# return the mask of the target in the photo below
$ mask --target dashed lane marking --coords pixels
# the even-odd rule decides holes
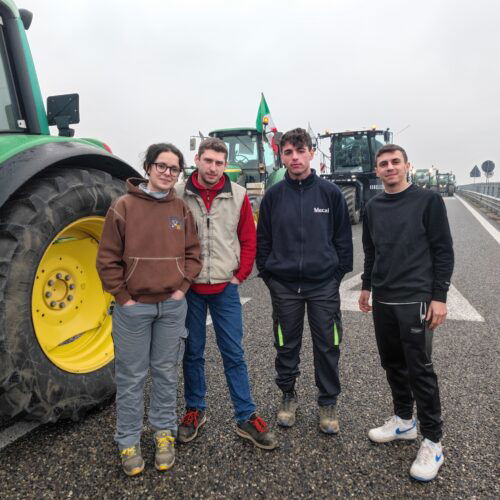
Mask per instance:
[[[486,230],[496,241],[500,245],[500,232],[491,224],[476,210],[468,203],[459,196],[454,197],[461,202],[472,214]]]
[[[40,425],[40,423],[34,422],[26,422],[22,421],[16,423],[0,432],[0,450],[1,450],[10,444],[31,431]]]
[[[240,300],[241,305],[243,305],[252,299],[249,297],[241,297]],[[211,317],[210,314],[208,314],[206,324],[207,326],[212,324],[213,322]]]
[[[447,319],[456,320],[469,321],[484,322],[484,319],[476,310],[454,286],[450,284],[447,300],[448,312]],[[360,312],[358,304],[358,300],[361,288],[361,273],[360,273],[341,283],[340,289],[341,301],[341,309],[346,310]]]

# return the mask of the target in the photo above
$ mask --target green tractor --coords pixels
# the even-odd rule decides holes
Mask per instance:
[[[412,182],[416,185],[422,188],[426,189],[437,190],[437,171],[432,168],[430,169],[417,169],[413,172],[412,177]]]
[[[255,128],[230,128],[213,130],[209,133],[209,137],[216,137],[224,141],[228,149],[228,164],[225,172],[233,182],[236,182],[247,189],[254,213],[257,214],[265,189],[282,180],[286,170],[282,165],[279,155],[275,154],[264,132],[260,132]],[[191,149],[196,150],[196,138],[191,137]]]
[[[113,365],[114,356],[109,309],[112,297],[103,292],[95,266],[96,255],[105,215],[111,202],[125,191],[125,179],[136,174],[134,169],[115,156],[103,142],[93,139],[76,139],[69,125],[79,121],[78,96],[74,94],[48,98],[46,113],[26,34],[32,18],[31,12],[17,8],[12,0],[0,0],[0,415],[6,417],[18,415],[44,422],[70,417],[77,420],[89,409],[105,402],[114,394]],[[60,136],[50,136],[49,125],[57,125]]]
[[[437,176],[437,183],[439,191],[442,195],[449,196],[454,196],[455,191],[456,187],[456,181],[454,173],[443,173],[439,172]]]

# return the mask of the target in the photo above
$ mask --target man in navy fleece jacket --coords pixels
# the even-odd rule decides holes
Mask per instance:
[[[257,232],[257,267],[270,291],[273,308],[275,345],[277,353],[275,364],[277,373],[276,382],[283,395],[277,418],[278,424],[287,427],[294,425],[297,406],[295,382],[300,373],[299,366],[305,310],[307,304],[308,319],[312,335],[316,384],[318,388],[319,419],[320,429],[326,433],[337,433],[339,429],[336,407],[340,386],[338,370],[339,346],[342,337],[339,286],[344,275],[352,270],[353,254],[351,229],[347,205],[341,192],[336,185],[317,176],[310,164],[314,154],[310,136],[304,129],[298,128],[285,133],[281,140],[282,159],[287,169],[284,180],[269,189],[261,202]]]

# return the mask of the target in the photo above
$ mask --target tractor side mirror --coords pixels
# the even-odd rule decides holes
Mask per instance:
[[[190,140],[190,151],[195,151],[196,149],[196,139],[195,137],[191,137]]]
[[[47,116],[49,125],[56,125],[58,128],[60,136],[73,137],[74,133],[73,129],[69,128],[70,123],[71,124],[79,123],[79,94],[65,94],[67,95],[50,96],[47,100]]]

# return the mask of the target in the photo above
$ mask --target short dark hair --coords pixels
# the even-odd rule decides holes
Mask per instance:
[[[280,144],[281,148],[283,148],[285,144],[289,143],[293,145],[295,148],[307,146],[308,149],[311,150],[313,146],[312,145],[312,140],[308,132],[304,129],[300,128],[297,128],[292,130],[288,131],[281,137]]]
[[[157,143],[149,146],[144,156],[144,160],[143,167],[146,174],[149,175],[149,173],[152,163],[154,163],[159,155],[164,152],[170,152],[177,156],[179,161],[179,166],[182,171],[185,167],[184,157],[182,153],[177,147],[170,143]]]
[[[221,139],[217,138],[207,138],[202,141],[198,149],[198,154],[199,158],[206,150],[212,150],[216,152],[225,154],[225,158],[227,161],[228,154],[228,150],[226,144]]]
[[[387,153],[391,153],[397,151],[401,152],[405,163],[408,163],[408,157],[406,151],[401,146],[394,144],[384,144],[377,152],[375,158],[375,166],[377,166],[378,158],[383,154]]]

